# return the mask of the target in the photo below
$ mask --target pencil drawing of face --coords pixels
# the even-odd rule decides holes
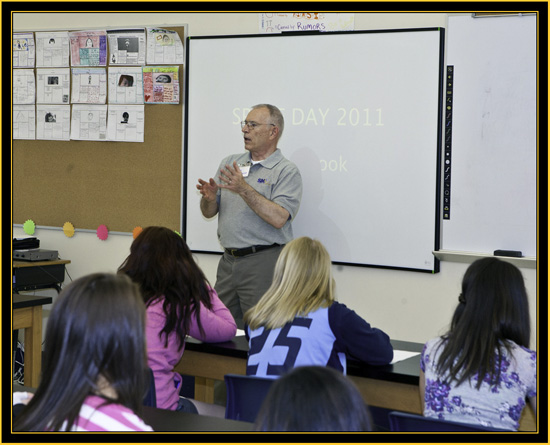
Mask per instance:
[[[155,80],[158,83],[171,83],[171,79],[169,75],[165,74],[160,74],[162,75],[158,75]]]

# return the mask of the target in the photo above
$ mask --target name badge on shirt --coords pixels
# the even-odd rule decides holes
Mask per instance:
[[[251,164],[252,163],[248,162],[243,164],[238,164],[238,165],[243,176],[243,177],[247,177],[249,175],[250,167],[251,169]]]

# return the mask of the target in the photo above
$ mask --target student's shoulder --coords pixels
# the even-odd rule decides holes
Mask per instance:
[[[425,345],[433,345],[441,343],[443,340],[443,338],[441,337],[435,337],[430,339],[425,342]]]
[[[516,357],[521,358],[527,360],[535,361],[536,363],[536,358],[537,354],[536,351],[530,349],[524,346],[517,345],[515,342],[511,341],[509,342],[512,346],[512,354]]]
[[[349,309],[345,304],[335,301],[328,307],[328,313],[332,315],[347,314],[351,312],[353,312],[353,310]]]
[[[329,321],[333,326],[340,325],[348,323],[354,323],[358,321],[363,321],[362,317],[360,317],[353,309],[348,308],[345,304],[335,301],[328,307],[328,315]]]
[[[429,354],[437,350],[442,343],[444,338],[440,337],[436,337],[426,341],[423,348],[422,355]]]
[[[88,431],[152,431],[152,428],[148,425],[128,407],[118,403],[105,403],[105,399],[94,395],[90,395],[85,400],[79,415],[85,422],[80,426],[86,431],[88,427],[87,420],[95,427]]]
[[[164,295],[160,297],[156,298],[147,302],[146,306],[146,310],[148,314],[155,313],[159,313],[163,312],[164,299]]]

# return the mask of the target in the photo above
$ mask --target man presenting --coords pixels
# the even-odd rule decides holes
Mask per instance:
[[[293,238],[291,222],[298,212],[302,193],[302,180],[297,166],[285,158],[277,146],[284,129],[284,119],[279,109],[273,105],[261,104],[253,107],[246,119],[241,123],[246,153],[231,155],[222,161],[217,173],[218,183],[212,178],[206,181],[199,179],[198,189],[202,195],[200,205],[202,214],[208,219],[218,214],[218,237],[224,251],[218,266],[215,288],[220,298],[230,310],[239,328],[243,328],[242,315],[255,304],[271,284],[275,264],[282,247]]]

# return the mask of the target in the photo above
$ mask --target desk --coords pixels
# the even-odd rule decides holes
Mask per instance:
[[[60,285],[64,282],[65,276],[65,266],[70,263],[70,260],[59,260],[37,261],[26,261],[14,260],[12,264],[13,270],[13,292],[30,291],[41,289],[53,288],[59,293],[61,289]],[[41,356],[42,314],[42,309],[41,305],[51,303],[53,299],[49,298],[49,302],[37,303],[40,306],[35,308],[33,313],[17,312],[17,324],[16,319],[15,293],[14,295],[14,323],[12,329],[26,328],[25,333],[25,383],[31,386],[37,386],[40,372]],[[28,325],[29,321],[29,317],[36,320],[32,323],[34,326],[20,326],[20,322],[24,322]],[[33,346],[38,340],[34,337],[40,335],[40,342],[37,348]],[[15,349],[17,333],[14,333],[14,349]],[[30,301],[41,297],[29,296]],[[38,316],[40,319],[38,325]]]
[[[32,387],[38,387],[41,369],[42,347],[42,305],[49,304],[52,302],[52,298],[38,296],[13,294],[13,323],[12,330],[25,329],[24,334],[25,338],[24,379],[25,385]]]
[[[59,294],[61,289],[60,286],[64,281],[65,275],[65,266],[70,263],[70,260],[61,260],[35,261],[25,261],[13,260],[13,292],[30,291],[40,289],[55,288]]]
[[[179,412],[143,406],[142,419],[153,428],[156,432],[215,432],[219,431],[230,432],[247,432],[252,431],[253,423],[238,421],[216,417],[183,412]]]
[[[380,366],[372,366],[348,359],[347,368],[347,373],[350,378],[358,387],[366,403],[370,405],[417,414],[421,414],[421,410],[419,390],[420,355],[396,363],[392,365]],[[230,341],[221,343],[204,343],[188,337],[183,357],[174,368],[176,372],[195,377],[195,399],[213,404],[214,396],[214,380],[223,380],[225,374],[246,374],[246,367],[248,348],[248,343],[243,335]],[[529,405],[524,409],[520,423],[520,431],[536,431],[536,420]],[[396,340],[390,340],[394,349],[418,352],[422,352],[423,344]]]

